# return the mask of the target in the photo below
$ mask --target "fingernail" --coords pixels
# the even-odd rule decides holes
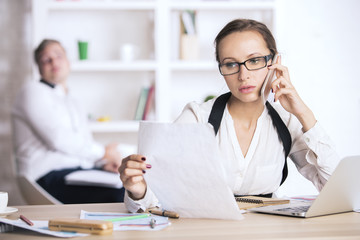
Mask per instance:
[[[141,160],[146,161],[146,158],[144,157],[142,157]]]
[[[144,170],[142,170],[143,174],[145,174],[147,172]]]
[[[150,169],[152,166],[150,164],[146,164],[146,168]]]

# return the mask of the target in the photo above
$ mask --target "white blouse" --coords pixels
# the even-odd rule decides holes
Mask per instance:
[[[78,103],[70,94],[66,94],[61,86],[56,86],[53,88],[41,82],[29,82],[23,86],[17,97],[12,112],[14,134],[15,152],[18,165],[18,170],[20,175],[26,175],[36,180],[51,171],[67,168],[79,167],[88,168],[93,167],[95,162],[103,157],[105,150],[103,146],[94,141],[89,128],[87,116]]]
[[[243,155],[237,138],[233,120],[227,108],[225,108],[224,114],[216,138],[220,147],[221,160],[227,174],[227,181],[228,185],[234,194],[243,195],[254,195],[272,193],[278,189],[282,178],[282,173],[285,159],[283,145],[273,124],[270,116],[266,107],[258,119],[256,129],[248,150],[246,156]],[[272,105],[278,113],[287,127],[292,137],[292,143],[291,150],[288,157],[294,162],[299,172],[314,184],[319,191],[322,188],[338,164],[339,158],[330,139],[322,128],[318,122],[309,130],[305,133],[302,132],[302,126],[296,117],[284,110],[281,105],[277,103],[273,103]],[[200,105],[194,102],[190,103],[186,106],[176,122],[191,123],[207,123],[214,101],[214,99]],[[130,211],[135,212],[139,210],[159,205],[156,198],[149,188],[143,200],[133,201],[126,194],[125,203]]]

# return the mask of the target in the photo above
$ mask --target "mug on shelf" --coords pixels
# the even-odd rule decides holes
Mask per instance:
[[[139,54],[139,49],[136,45],[129,43],[127,43],[120,46],[119,53],[121,61],[128,62],[134,61],[138,56]]]
[[[79,56],[79,60],[84,60],[88,59],[88,42],[86,41],[79,40],[78,43]]]

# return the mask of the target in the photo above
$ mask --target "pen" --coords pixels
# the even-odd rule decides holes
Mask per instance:
[[[29,220],[29,219],[22,215],[20,215],[20,219],[30,226],[33,226],[35,224]]]
[[[157,221],[153,218],[151,218],[150,222],[150,226],[151,228],[155,228],[156,222]]]
[[[141,215],[128,216],[116,218],[108,219],[106,219],[106,221],[117,222],[115,221],[120,221],[131,220],[136,219],[145,218],[150,216],[150,214],[139,214]]]
[[[147,210],[151,213],[157,215],[173,218],[179,218],[179,214],[178,214],[175,212],[163,210],[151,209],[149,210]]]

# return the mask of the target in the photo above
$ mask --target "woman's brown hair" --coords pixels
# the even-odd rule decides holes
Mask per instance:
[[[219,51],[218,47],[222,39],[229,35],[230,34],[235,32],[252,31],[259,32],[257,33],[261,34],[269,49],[273,55],[277,53],[277,49],[275,40],[271,32],[266,25],[260,22],[254,20],[248,19],[235,19],[227,24],[223,29],[219,32],[214,41],[215,47],[215,54],[217,62],[220,62],[219,55]]]

